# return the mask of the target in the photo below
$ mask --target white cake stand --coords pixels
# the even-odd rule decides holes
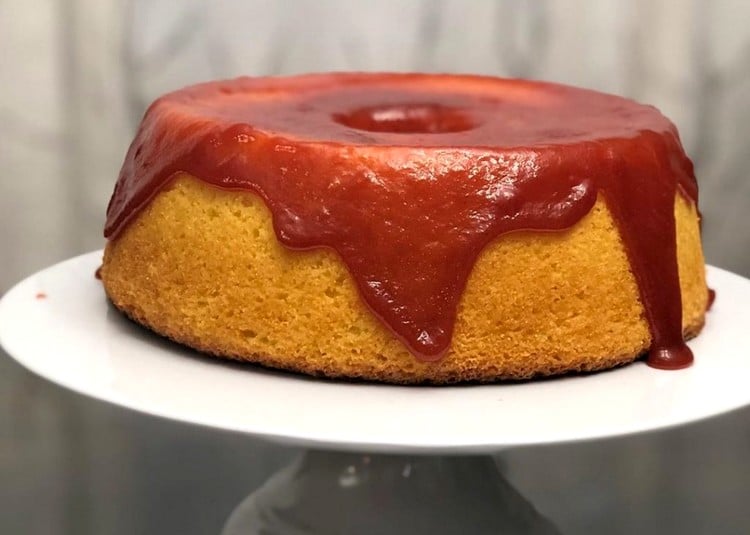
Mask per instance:
[[[405,387],[320,380],[207,358],[155,335],[126,320],[108,304],[95,272],[102,258],[99,251],[72,259],[35,274],[14,287],[0,300],[0,342],[8,353],[33,372],[80,393],[149,414],[310,448],[299,460],[276,475],[237,508],[223,530],[225,534],[280,533],[287,535],[318,533],[557,533],[499,474],[489,454],[513,447],[594,439],[662,429],[717,415],[750,404],[750,281],[710,266],[709,283],[719,294],[701,335],[689,343],[696,357],[694,366],[680,371],[657,371],[640,362],[608,372],[525,383],[439,387]]]

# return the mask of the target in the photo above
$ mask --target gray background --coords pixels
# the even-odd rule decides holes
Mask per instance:
[[[750,181],[745,179],[750,149],[750,2],[739,0],[530,0],[232,1],[0,0],[0,294],[27,273],[70,256],[100,247],[103,213],[124,153],[145,106],[160,93],[196,81],[220,77],[332,70],[414,70],[481,73],[548,79],[623,94],[657,106],[677,123],[687,150],[696,163],[701,192],[705,248],[709,262],[750,277]],[[0,533],[215,533],[233,506],[295,452],[242,437],[144,417],[76,396],[31,376],[0,354]],[[750,496],[750,411],[744,410],[706,422],[646,436],[504,453],[509,478],[567,533],[749,533],[750,515],[744,504]]]

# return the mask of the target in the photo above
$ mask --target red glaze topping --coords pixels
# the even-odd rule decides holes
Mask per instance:
[[[469,76],[402,74],[332,74],[279,78],[248,78],[197,85],[161,97],[149,108],[126,157],[108,209],[105,235],[112,240],[178,172],[185,172],[219,188],[254,191],[264,199],[271,212],[277,238],[292,249],[331,247],[342,257],[368,306],[420,360],[435,361],[448,351],[459,300],[477,256],[490,241],[515,230],[557,231],[569,228],[587,214],[601,193],[618,225],[640,293],[653,340],[648,363],[662,369],[688,366],[693,358],[683,340],[673,207],[677,189],[695,202],[698,193],[692,165],[684,153],[675,127],[654,108],[611,95],[547,83]]]
[[[706,311],[710,311],[714,303],[716,298],[716,294],[715,290],[709,288],[708,293],[708,299]]]

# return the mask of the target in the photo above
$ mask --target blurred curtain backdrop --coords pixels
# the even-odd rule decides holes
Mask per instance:
[[[750,153],[750,3],[743,0],[562,0],[381,0],[376,2],[345,0],[241,0],[214,2],[207,0],[5,0],[0,3],[0,133],[0,242],[4,251],[0,291],[31,270],[102,245],[101,229],[105,207],[128,143],[147,105],[162,92],[198,81],[242,75],[268,75],[335,70],[372,70],[468,72],[552,80],[622,94],[657,106],[678,125],[688,152],[695,161],[700,182],[706,255],[715,264],[750,276],[750,225],[745,214],[750,208],[750,181],[746,179]]]

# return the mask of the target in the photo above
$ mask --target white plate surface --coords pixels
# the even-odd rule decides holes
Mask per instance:
[[[438,387],[407,387],[320,380],[202,357],[191,350],[164,340],[126,320],[107,302],[100,282],[93,277],[102,257],[100,251],[69,260],[29,277],[7,293],[0,302],[0,342],[10,355],[35,373],[78,392],[146,413],[290,443],[329,448],[380,451],[480,452],[516,446],[600,438],[658,429],[713,416],[750,403],[750,281],[717,268],[709,268],[709,283],[719,294],[701,335],[689,343],[697,359],[691,368],[679,371],[657,371],[640,362],[613,371],[527,383]]]

